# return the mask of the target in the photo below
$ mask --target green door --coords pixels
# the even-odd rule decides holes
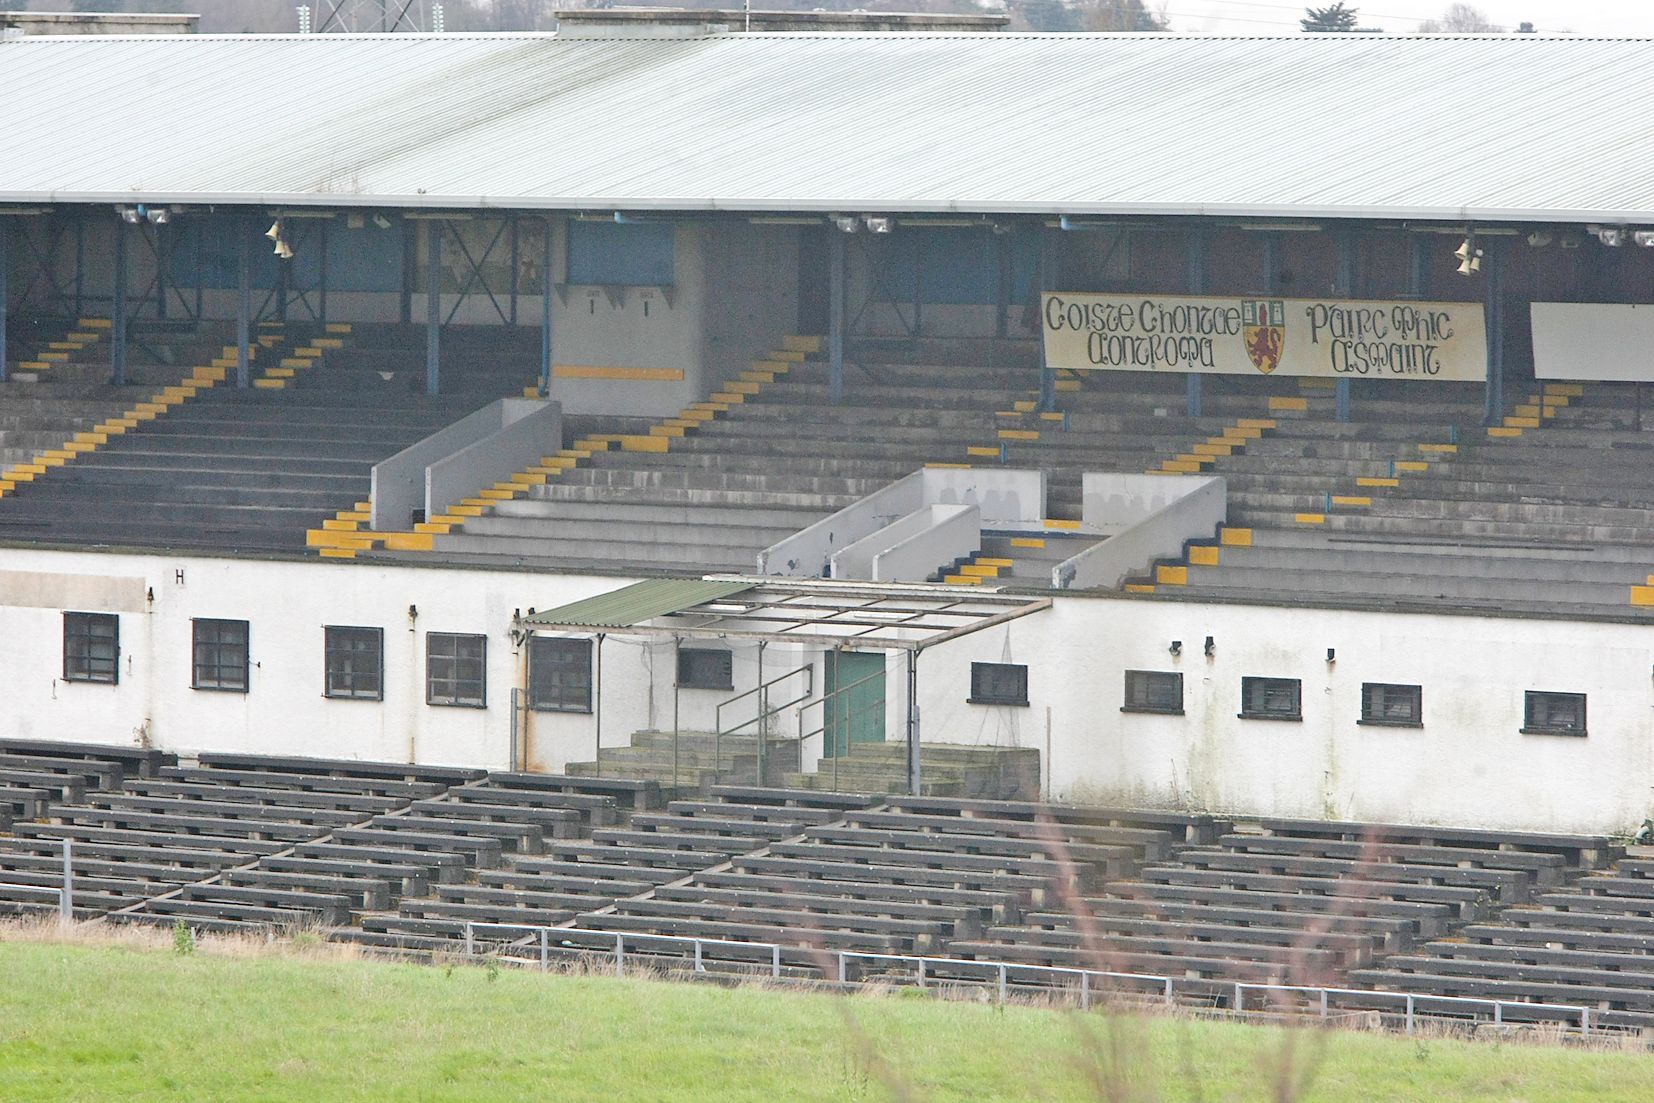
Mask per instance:
[[[847,753],[851,744],[885,741],[885,655],[881,652],[834,652],[826,654],[826,680],[824,757],[834,757]]]

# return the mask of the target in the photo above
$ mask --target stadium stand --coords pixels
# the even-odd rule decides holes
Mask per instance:
[[[159,752],[40,741],[0,740],[0,769],[14,821],[0,838],[0,909],[15,914],[56,910],[63,839],[72,840],[76,915],[222,931],[313,928],[372,948],[417,953],[452,950],[468,937],[492,946],[514,943],[527,927],[552,926],[556,953],[612,952],[614,935],[666,936],[671,944],[634,943],[632,951],[671,967],[697,938],[724,969],[776,963],[791,975],[833,974],[837,952],[933,957],[932,977],[980,980],[976,962],[1177,977],[1185,995],[1224,999],[1234,982],[1372,986],[1378,990],[1506,999],[1505,1016],[1520,1019],[1522,1002],[1594,1007],[1599,1026],[1643,1027],[1654,1021],[1654,1002],[1637,984],[1646,974],[1654,864],[1598,837],[1298,820],[1235,821],[1204,815],[936,796],[909,796],[726,785],[676,798],[652,781],[236,754],[204,755],[193,765]],[[909,966],[898,960],[859,963],[859,975],[899,974]]]
[[[36,455],[32,481],[9,488],[0,504],[0,530],[16,538],[57,544],[298,551],[304,547],[306,529],[320,526],[341,500],[366,499],[372,464],[501,395],[517,393],[531,376],[534,342],[507,328],[451,327],[452,355],[458,365],[443,396],[422,394],[423,347],[415,347],[413,326],[267,323],[260,328],[250,390],[220,385],[235,368],[234,335],[219,324],[172,332],[153,354],[195,366],[189,369],[144,368],[139,378],[158,373],[174,383],[145,404],[120,399],[81,413],[81,394],[100,399],[118,389],[95,383],[23,382],[13,384],[24,412],[42,405],[36,391],[53,387],[53,404],[42,412],[75,456]],[[108,364],[65,363],[54,367],[54,381],[76,368],[84,380],[107,377]],[[115,436],[94,432],[84,450],[63,436],[93,417],[92,430],[119,430]]]

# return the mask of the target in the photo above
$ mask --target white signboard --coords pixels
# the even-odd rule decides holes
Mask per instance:
[[[1531,308],[1535,377],[1542,379],[1599,381],[1654,381],[1654,305],[1557,303],[1533,303]]]
[[[1372,379],[1479,381],[1486,379],[1486,338],[1482,306],[1468,303],[1122,295],[1054,292],[1043,294],[1042,330],[1047,364],[1054,368]]]

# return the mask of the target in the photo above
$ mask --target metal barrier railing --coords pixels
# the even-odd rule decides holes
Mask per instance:
[[[808,701],[813,693],[814,666],[806,665],[785,672],[760,684],[752,689],[720,702],[715,706],[714,721],[714,773],[722,777],[721,753],[723,737],[736,735],[748,727],[756,727],[757,775],[759,784],[764,784],[766,728],[768,722],[788,709]],[[724,719],[724,710],[747,698],[757,696],[756,713],[752,718],[726,727]],[[804,687],[793,697],[776,706],[770,699],[772,689],[781,682],[800,676]]]
[[[21,892],[42,892],[55,894],[58,900],[59,918],[62,923],[72,922],[74,891],[72,861],[72,840],[66,838],[61,840],[62,852],[62,885],[57,887],[0,882],[0,890],[15,890]]]
[[[1168,1005],[1176,1003],[1178,982],[1207,996],[1220,987],[1231,990],[1231,1012],[1245,1012],[1247,992],[1289,993],[1317,999],[1321,1020],[1329,1019],[1335,1001],[1391,1004],[1404,1012],[1406,1033],[1413,1034],[1418,1017],[1439,1017],[1427,1008],[1440,1005],[1491,1012],[1493,1024],[1504,1025],[1508,1011],[1549,1012],[1577,1018],[1581,1035],[1591,1035],[1591,1008],[1579,1005],[1263,982],[1235,982],[1000,961],[839,950],[811,954],[819,960],[836,962],[837,981],[844,985],[863,983],[851,977],[852,962],[886,962],[914,964],[917,985],[926,988],[928,979],[971,983],[970,977],[938,975],[940,970],[983,973],[982,982],[995,983],[999,1001],[1005,1001],[1013,976],[1028,975],[1077,982],[1080,1007],[1089,1010],[1093,1001],[1093,982],[1139,985]],[[769,965],[771,978],[784,980],[782,944],[539,925],[467,921],[464,930],[466,956],[476,956],[476,931],[487,930],[533,932],[537,937],[539,967],[548,970],[553,939],[584,939],[604,942],[603,952],[612,954],[617,976],[624,976],[627,946],[666,945],[690,949],[695,973],[704,972],[709,949],[737,947]],[[595,952],[598,947],[573,947],[574,952]]]

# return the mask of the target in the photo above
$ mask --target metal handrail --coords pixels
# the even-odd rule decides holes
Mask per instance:
[[[798,725],[799,733],[797,739],[802,757],[805,740],[824,734],[828,731],[830,714],[827,704],[847,692],[870,682],[884,678],[886,671],[880,670],[838,687],[801,706],[798,711]],[[886,708],[883,698],[876,702],[868,702],[857,708],[853,707],[844,711],[840,717],[840,722],[848,727],[851,721],[866,712],[874,712]],[[822,705],[822,724],[809,732],[804,731],[806,710],[816,705]],[[838,790],[838,763],[842,756],[835,745],[833,756],[833,790]],[[848,739],[843,754],[848,754],[850,745]],[[822,747],[825,753],[826,747],[825,740]]]
[[[763,767],[764,721],[808,699],[813,692],[814,664],[805,664],[761,683],[752,689],[718,703],[715,707],[714,740],[714,775],[721,775],[721,740],[725,734],[733,735],[749,725],[757,724],[758,766],[758,783],[763,784]],[[753,718],[727,729],[723,726],[722,715],[723,709],[754,694],[758,695],[758,712]],[[769,703],[768,691],[776,684],[799,674],[804,674],[804,687],[800,695],[772,708]]]
[[[823,951],[837,962],[837,981],[844,985],[865,983],[851,978],[849,964],[854,961],[883,961],[914,964],[917,983],[922,989],[938,967],[981,970],[990,974],[1001,1003],[1006,999],[1011,975],[1017,973],[1079,980],[1081,1009],[1090,1009],[1093,979],[1139,984],[1157,991],[1167,1005],[1175,1003],[1177,983],[1202,985],[1208,995],[1215,986],[1232,988],[1231,1013],[1244,1013],[1247,991],[1299,993],[1319,998],[1321,1019],[1329,1018],[1332,997],[1401,1002],[1405,1015],[1405,1033],[1413,1034],[1417,1017],[1431,1015],[1421,1005],[1445,1004],[1490,1009],[1495,1024],[1503,1025],[1507,1009],[1556,1012],[1578,1016],[1580,1033],[1588,1037],[1591,1032],[1591,1012],[1588,1006],[1378,990],[1353,989],[1265,982],[1239,982],[1000,961],[856,951]],[[464,931],[466,956],[476,956],[476,930],[531,931],[537,935],[540,968],[548,970],[552,936],[613,939],[617,977],[624,975],[626,943],[687,946],[692,949],[695,973],[705,972],[706,948],[736,947],[768,957],[772,978],[782,979],[782,944],[544,925],[466,921]],[[968,978],[950,977],[957,983]]]
[[[66,924],[72,922],[73,914],[74,882],[72,862],[73,841],[65,837],[61,840],[62,852],[62,886],[31,885],[0,882],[0,890],[15,890],[51,893],[57,896],[60,922]]]

